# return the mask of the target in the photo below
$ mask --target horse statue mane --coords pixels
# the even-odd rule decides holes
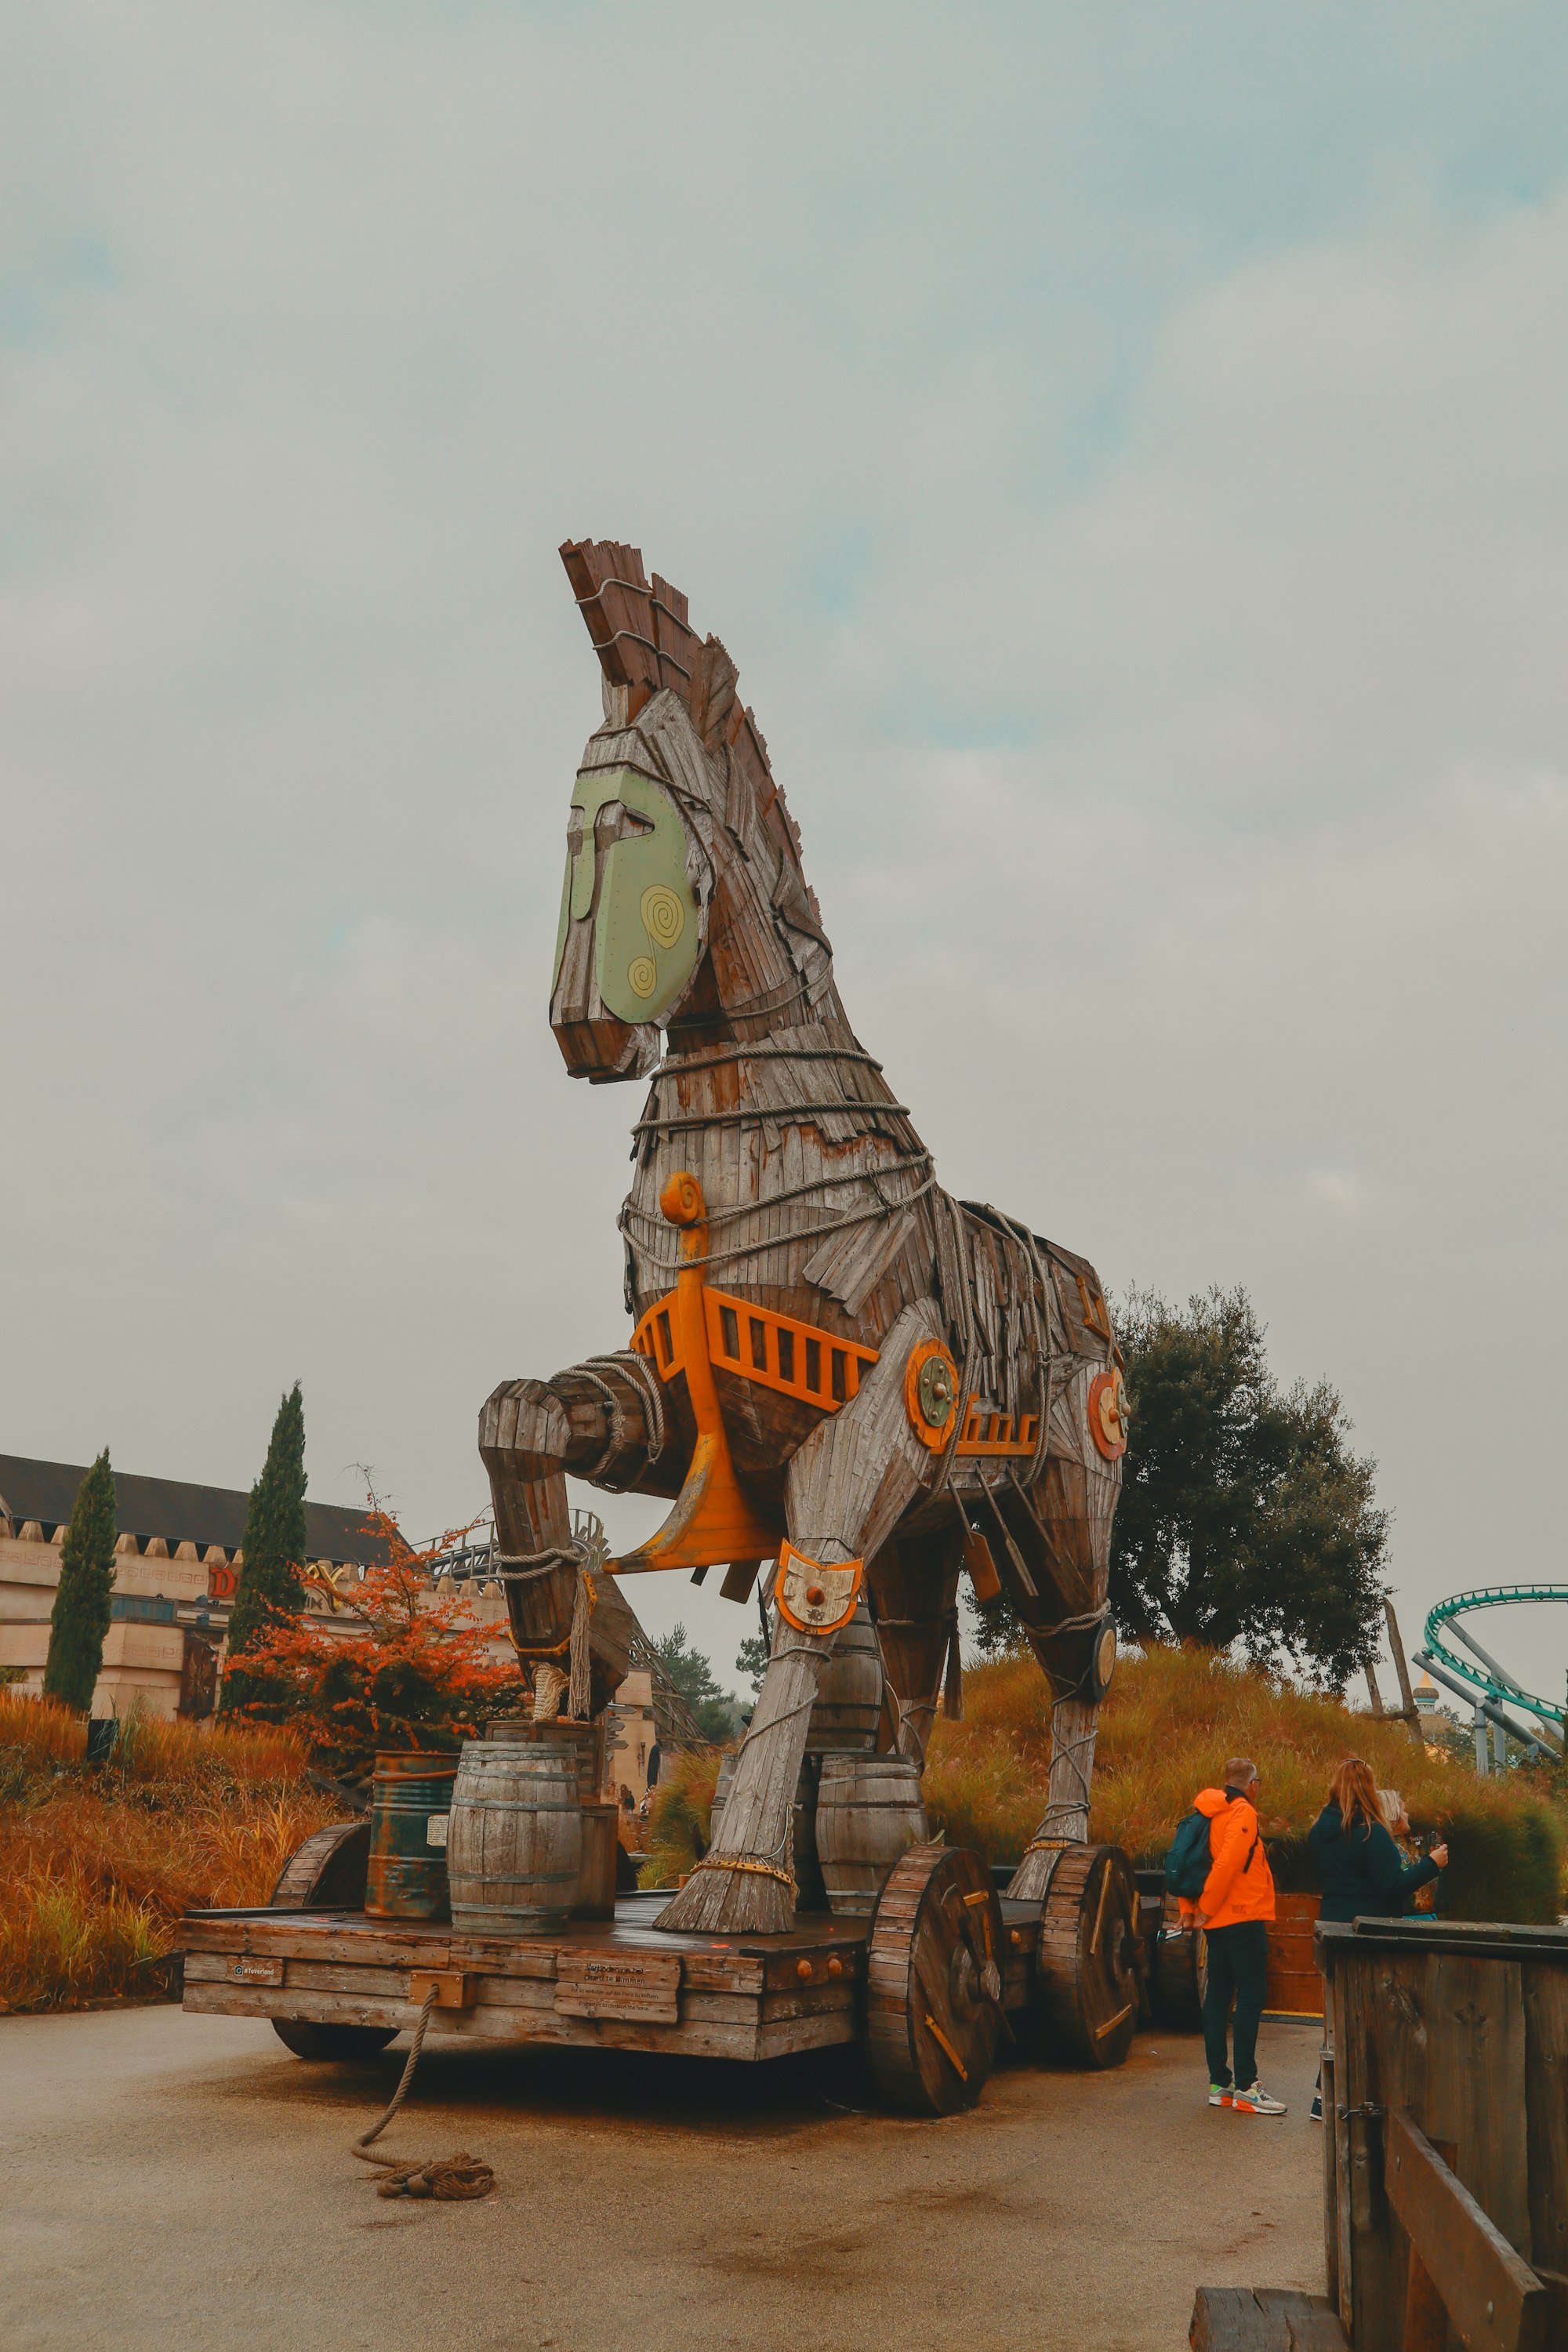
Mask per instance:
[[[723,1569],[725,1596],[749,1601],[763,1572],[770,1660],[714,1846],[659,1919],[668,1928],[770,1931],[791,1923],[797,1892],[791,1825],[814,1706],[841,1632],[875,1651],[884,1682],[877,1748],[920,1769],[938,1705],[961,1706],[957,1589],[965,1571],[983,1601],[1005,1589],[1056,1696],[1048,1801],[1014,1891],[1039,1896],[1063,1851],[1086,1840],[1096,1715],[1115,1659],[1106,1587],[1128,1404],[1102,1288],[1090,1265],[998,1211],[944,1192],[909,1113],[848,1024],[795,828],[724,645],[690,628],[686,598],[622,544],[578,541],[561,554],[602,668],[603,722],[587,741],[573,793],[549,1017],[569,1072],[595,1083],[645,1078],[650,1089],[633,1131],[633,1181],[620,1218],[631,1341],[552,1377],[503,1382],[480,1414],[514,1643],[533,1683],[535,1713],[598,1713],[626,1669],[627,1618],[614,1579],[649,1570]],[[566,1473],[673,1503],[658,1531],[599,1571],[572,1536]]]

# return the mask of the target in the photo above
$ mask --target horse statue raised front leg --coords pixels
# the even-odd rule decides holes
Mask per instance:
[[[714,1846],[661,1914],[660,1926],[733,1933],[785,1929],[793,1919],[792,1812],[814,1696],[841,1627],[869,1609],[889,1692],[882,1744],[921,1759],[945,1683],[956,1686],[958,1580],[966,1570],[982,1599],[1005,1589],[1054,1692],[1054,1748],[1045,1814],[1009,1891],[1038,1898],[1087,1832],[1096,1715],[1115,1656],[1107,1607],[1110,1536],[1125,1442],[1126,1400],[1104,1297],[1093,1267],[995,1210],[943,1192],[909,1116],[845,1020],[817,903],[802,873],[799,841],[724,646],[690,630],[685,600],[626,546],[580,541],[562,553],[603,669],[604,722],[588,741],[573,794],[550,1019],[572,1076],[649,1081],[622,1220],[631,1346],[495,1391],[480,1418],[514,1639],[539,1687],[584,1716],[608,1699],[625,1654],[571,1532],[564,1477],[670,1499],[666,1523],[609,1573],[724,1567],[724,1593],[743,1601],[771,1562],[772,1655]]]

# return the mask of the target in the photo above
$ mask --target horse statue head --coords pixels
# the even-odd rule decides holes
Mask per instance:
[[[587,742],[573,793],[551,1002],[551,1023],[570,1073],[600,1083],[645,1076],[660,1058],[667,1032],[689,1045],[752,1040],[776,1025],[838,1013],[830,947],[801,866],[799,835],[773,778],[753,714],[738,701],[736,667],[717,637],[699,638],[687,623],[687,599],[658,575],[647,582],[637,550],[584,540],[560,551],[603,668],[604,722]]]

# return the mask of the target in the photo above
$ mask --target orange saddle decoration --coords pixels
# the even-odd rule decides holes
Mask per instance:
[[[760,1517],[736,1477],[713,1377],[710,1348],[710,1298],[702,1275],[708,1246],[707,1208],[700,1183],[689,1172],[671,1175],[660,1193],[661,1212],[681,1233],[676,1291],[649,1314],[661,1315],[668,1363],[661,1362],[645,1316],[633,1340],[640,1352],[653,1357],[667,1380],[677,1365],[683,1369],[699,1435],[680,1493],[662,1528],[636,1549],[605,1563],[610,1573],[704,1568],[724,1563],[756,1563],[776,1556],[784,1530]]]

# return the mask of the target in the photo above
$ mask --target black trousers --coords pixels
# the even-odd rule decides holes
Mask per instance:
[[[1203,2007],[1204,2036],[1211,2083],[1228,2086],[1233,2081],[1226,2048],[1226,2028],[1231,2001],[1235,2000],[1234,2048],[1234,2083],[1238,2089],[1249,2089],[1257,2081],[1256,2051],[1258,2029],[1265,2000],[1268,1951],[1267,1926],[1262,1921],[1247,1921],[1207,1931],[1207,1982]]]

